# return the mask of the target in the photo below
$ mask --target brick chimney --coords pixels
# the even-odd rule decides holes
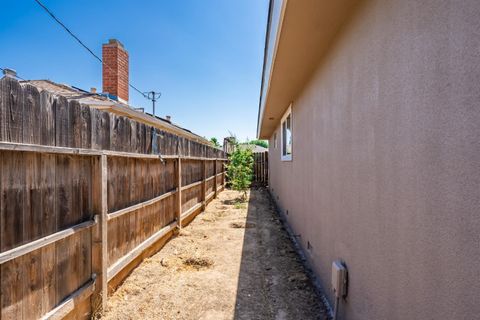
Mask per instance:
[[[116,99],[123,102],[128,102],[129,96],[129,56],[122,43],[115,39],[110,39],[108,43],[102,45],[102,58],[104,63],[102,72],[103,92],[110,94],[112,98]]]

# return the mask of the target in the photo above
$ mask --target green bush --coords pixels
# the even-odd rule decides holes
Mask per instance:
[[[227,166],[227,176],[231,188],[238,191],[243,192],[242,199],[245,200],[247,195],[247,191],[251,184],[253,176],[253,154],[251,150],[239,148],[237,147],[233,153],[229,157],[229,163]]]

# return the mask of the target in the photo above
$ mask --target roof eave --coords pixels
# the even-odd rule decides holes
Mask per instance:
[[[260,95],[259,111],[257,127],[257,138],[262,139],[268,139],[276,128],[281,117],[290,104],[298,95],[330,47],[339,30],[361,0],[338,0],[334,1],[320,0],[302,0],[288,1],[284,0],[280,22],[278,23],[276,32],[272,32],[274,27],[270,14],[268,22],[265,53],[262,77],[262,87]],[[268,60],[268,54],[274,54],[270,64]],[[272,46],[272,35],[276,35],[275,41]],[[276,1],[272,0],[274,6]]]

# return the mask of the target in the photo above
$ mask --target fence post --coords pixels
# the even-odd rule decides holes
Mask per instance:
[[[264,179],[265,177],[265,170],[264,172],[265,166],[265,154],[263,151],[261,154],[261,179],[262,185],[265,181]]]
[[[206,207],[206,160],[201,160],[202,162],[202,201],[202,211],[204,211]]]
[[[254,181],[256,182],[258,180],[258,176],[257,172],[258,168],[258,158],[256,153],[254,153]]]
[[[258,153],[254,153],[255,161],[255,182],[258,182],[259,180],[259,173],[258,175],[259,169],[259,160]]]
[[[223,171],[223,177],[222,175],[223,181],[223,187],[225,190],[226,186],[226,172],[227,168],[226,167],[226,161],[224,160],[222,161]]]
[[[265,184],[268,185],[269,183],[269,167],[268,154],[269,156],[268,152],[265,152]]]
[[[176,172],[177,180],[177,208],[176,213],[177,225],[178,229],[181,229],[182,225],[181,221],[182,207],[182,189],[181,191],[182,185],[182,179],[181,162],[181,158],[179,155],[177,162],[177,174]]]
[[[253,154],[255,155],[255,182],[258,182],[259,178],[258,177],[258,172],[259,164],[258,153]]]
[[[214,180],[213,178],[214,182],[214,199],[218,198],[217,197],[217,159],[215,159],[214,162]]]
[[[97,224],[93,229],[92,258],[92,272],[96,274],[95,293],[92,297],[92,305],[95,309],[100,308],[101,310],[105,310],[107,301],[108,291],[108,285],[107,270],[108,266],[107,237],[108,227],[107,229],[108,210],[107,193],[108,195],[107,184],[108,167],[107,156],[103,154],[95,161],[99,163],[94,166],[94,174],[93,181],[95,181],[94,186],[94,192],[95,202],[94,200],[95,212],[99,213],[95,216]]]

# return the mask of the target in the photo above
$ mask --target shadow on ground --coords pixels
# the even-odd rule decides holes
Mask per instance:
[[[240,320],[263,319],[300,319],[304,320],[315,319],[327,319],[325,309],[315,291],[288,236],[280,221],[273,204],[266,189],[261,187],[251,189],[246,223],[235,308],[234,319]]]

